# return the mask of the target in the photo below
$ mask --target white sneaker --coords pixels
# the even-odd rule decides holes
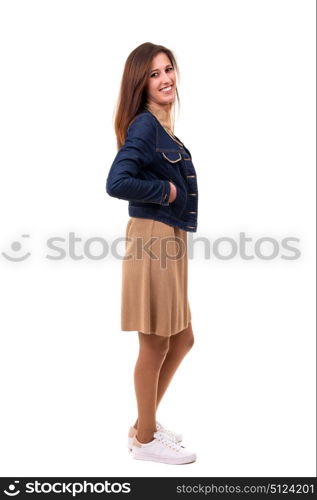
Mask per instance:
[[[156,421],[156,423],[157,431],[168,435],[173,441],[178,442],[182,441],[183,437],[182,434],[178,433],[176,433],[173,431],[166,429],[160,422]]]
[[[183,438],[182,434],[173,432],[173,431],[166,429],[160,422],[156,421],[156,423],[157,431],[163,433],[173,441],[177,442],[181,442]],[[128,447],[130,451],[132,451],[133,439],[134,437],[137,433],[137,429],[134,427],[130,427],[128,435]]]
[[[177,465],[189,463],[196,461],[196,454],[188,450],[179,443],[174,442],[162,432],[158,431],[154,433],[154,439],[148,443],[140,443],[135,436],[133,439],[132,450],[132,455],[134,459],[151,461]]]

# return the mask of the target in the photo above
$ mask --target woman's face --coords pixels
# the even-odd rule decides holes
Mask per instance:
[[[175,99],[176,87],[176,74],[168,56],[163,52],[156,55],[152,60],[147,90],[148,94],[148,103],[155,103],[162,106],[173,103]],[[167,87],[167,91],[163,89]]]

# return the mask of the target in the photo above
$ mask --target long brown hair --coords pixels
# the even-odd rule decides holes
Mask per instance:
[[[161,45],[157,45],[149,42],[145,42],[134,49],[127,58],[124,68],[119,95],[115,112],[114,127],[117,140],[117,146],[118,150],[124,144],[128,127],[132,122],[136,115],[143,111],[146,107],[147,101],[147,93],[146,91],[152,59],[159,53],[163,52],[169,57],[170,61],[176,72],[176,74],[179,78],[179,71],[175,56],[171,50]],[[176,86],[176,94],[179,105],[179,94]]]

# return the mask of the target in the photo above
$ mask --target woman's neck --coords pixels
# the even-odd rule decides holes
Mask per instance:
[[[146,107],[151,113],[155,115],[162,125],[168,129],[172,134],[173,132],[171,118],[171,106],[165,107],[160,106],[155,104],[156,103],[148,103]]]

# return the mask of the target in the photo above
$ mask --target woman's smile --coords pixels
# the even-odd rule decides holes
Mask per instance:
[[[166,87],[165,87],[161,89],[160,90],[160,91],[165,93],[169,93],[173,90],[173,86],[171,85]]]

